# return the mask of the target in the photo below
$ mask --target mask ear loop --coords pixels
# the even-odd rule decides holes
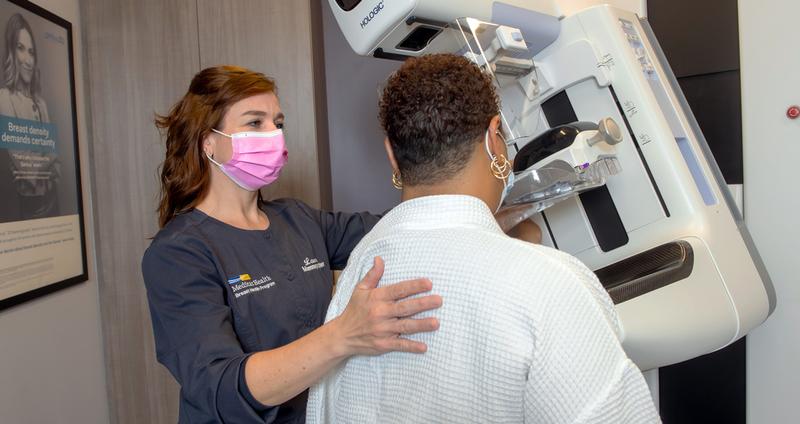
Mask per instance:
[[[204,151],[204,153],[209,161],[210,161],[219,167],[222,168],[222,164],[214,160],[213,155],[209,155],[208,153]],[[232,138],[232,136],[224,133],[212,127],[211,131],[212,131],[223,136],[230,138]]]
[[[229,138],[232,138],[232,136],[224,133],[216,129],[212,128],[211,131]]]
[[[206,152],[204,152],[208,160],[215,164],[216,165],[221,168],[223,166],[212,158],[214,157],[210,155]]]

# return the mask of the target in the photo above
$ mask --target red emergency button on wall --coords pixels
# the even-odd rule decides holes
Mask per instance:
[[[800,115],[800,106],[794,105],[789,107],[786,113],[787,117],[791,119],[797,119]]]

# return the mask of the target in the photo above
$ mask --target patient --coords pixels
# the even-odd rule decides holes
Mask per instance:
[[[423,276],[433,280],[433,290],[443,297],[443,306],[434,313],[442,323],[439,331],[409,336],[426,343],[429,349],[422,355],[395,353],[371,357],[352,357],[311,389],[307,417],[309,423],[466,423],[470,422],[601,423],[627,423],[660,422],[641,371],[631,362],[620,346],[621,329],[612,302],[592,272],[576,259],[553,249],[512,239],[501,231],[493,215],[501,202],[511,169],[500,125],[498,98],[489,77],[464,58],[451,55],[433,55],[409,60],[390,78],[380,101],[380,120],[387,137],[385,144],[396,187],[402,187],[402,203],[385,215],[352,253],[327,312],[327,322],[342,313],[358,283],[379,255],[386,263],[381,285]]]

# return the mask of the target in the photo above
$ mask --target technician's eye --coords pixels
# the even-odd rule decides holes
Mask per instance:
[[[283,129],[285,125],[284,122],[276,122],[275,125],[277,129]]]
[[[256,120],[249,122],[247,125],[253,128],[260,128],[262,124],[262,121],[260,120]]]

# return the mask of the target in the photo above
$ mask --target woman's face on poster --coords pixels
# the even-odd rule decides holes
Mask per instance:
[[[16,57],[18,68],[17,68],[22,79],[26,83],[30,83],[33,75],[35,64],[35,53],[31,34],[24,28],[19,31],[19,35],[16,50]]]

